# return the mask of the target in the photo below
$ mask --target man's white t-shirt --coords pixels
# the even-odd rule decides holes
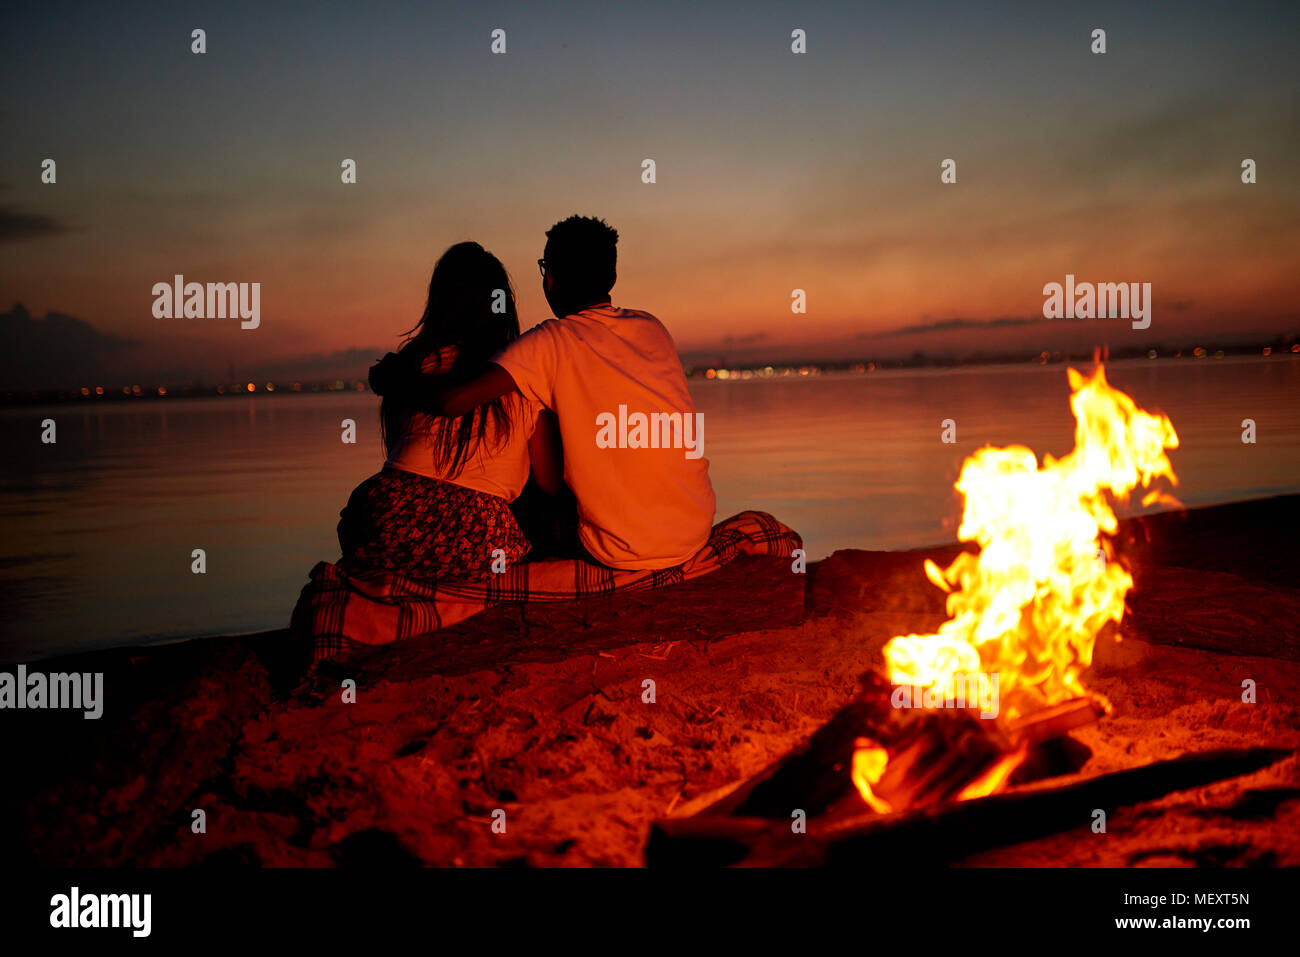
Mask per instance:
[[[660,321],[650,314],[605,304],[559,319],[548,319],[507,345],[493,360],[507,371],[524,397],[550,409],[557,415],[563,446],[565,479],[577,498],[580,540],[595,559],[618,569],[668,568],[689,559],[707,540],[714,520],[715,499],[703,453],[703,436],[673,339]],[[657,447],[645,447],[649,436]]]
[[[388,467],[415,473],[500,497],[512,502],[519,496],[529,477],[530,465],[528,443],[536,427],[540,406],[519,396],[505,396],[505,403],[511,426],[508,436],[503,437],[496,427],[494,418],[489,414],[484,439],[470,451],[461,471],[454,476],[438,465],[432,429],[440,420],[422,413],[413,413],[407,418],[401,435],[393,447],[386,462]]]

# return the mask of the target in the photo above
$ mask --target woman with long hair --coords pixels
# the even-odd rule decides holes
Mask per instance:
[[[381,428],[387,458],[383,469],[356,487],[343,511],[338,528],[343,567],[351,572],[384,568],[422,579],[484,580],[496,567],[521,561],[531,548],[509,505],[519,497],[530,477],[545,494],[556,494],[564,490],[558,433],[553,415],[515,392],[456,418],[440,418],[421,412],[398,395],[385,395],[380,408]],[[412,371],[433,368],[453,384],[476,377],[495,353],[521,334],[512,287],[502,262],[475,242],[463,242],[450,247],[434,266],[424,312],[395,355],[384,360],[408,365]]]

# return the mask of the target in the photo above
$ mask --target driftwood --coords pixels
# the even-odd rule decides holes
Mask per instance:
[[[894,815],[863,814],[824,825],[810,819],[807,834],[794,834],[789,815],[783,821],[751,817],[704,816],[659,820],[652,826],[644,857],[648,866],[803,866],[864,865],[885,860],[892,865],[930,865],[958,860],[987,848],[1019,842],[1074,828],[1089,829],[1096,808],[1108,811],[1259,770],[1293,753],[1283,749],[1249,748],[1196,753],[1057,786],[1034,786],[987,797],[929,807]]]

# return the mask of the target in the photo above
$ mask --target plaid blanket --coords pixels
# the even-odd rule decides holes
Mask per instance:
[[[715,525],[704,547],[679,566],[656,570],[619,570],[578,560],[559,560],[517,564],[486,582],[434,581],[412,579],[396,572],[380,571],[350,574],[331,562],[316,564],[294,610],[294,627],[308,631],[313,639],[315,661],[333,657],[357,645],[376,645],[425,636],[469,618],[493,605],[515,602],[562,601],[612,593],[660,588],[708,574],[742,555],[771,555],[786,559],[802,545],[800,536],[765,512],[744,511]]]

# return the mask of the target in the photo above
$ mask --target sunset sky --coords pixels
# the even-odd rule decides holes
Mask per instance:
[[[351,349],[389,348],[419,317],[432,263],[451,242],[475,238],[502,258],[515,280],[525,327],[548,317],[535,266],[549,224],[574,212],[603,216],[622,233],[616,301],[663,318],[684,353],[870,357],[919,350],[1047,348],[1088,320],[977,325],[985,321],[1042,317],[1043,285],[1074,273],[1080,280],[1153,283],[1153,327],[1138,334],[1122,322],[1092,320],[1084,334],[1122,343],[1294,332],[1300,257],[1300,81],[1295,66],[1300,4],[1270,4],[928,4],[618,3],[466,3],[31,5],[3,13],[0,181],[0,310],[20,300],[34,316],[64,312],[136,344],[104,360],[106,368],[209,375],[284,366]],[[190,280],[261,282],[262,327],[244,332],[235,320],[155,320],[150,288],[178,272]],[[925,328],[955,318],[978,323],[962,335]],[[791,315],[791,289],[807,290],[808,315]],[[340,184],[342,159],[357,160],[358,184]],[[957,184],[940,184],[940,161],[957,160]],[[1094,27],[1107,30],[1107,54],[1089,52]],[[39,182],[44,158],[57,160],[57,185]],[[807,54],[790,53],[792,29],[807,30]],[[1240,162],[1255,159],[1259,183],[1241,184]],[[190,53],[193,28],[206,29],[208,53]],[[507,54],[490,53],[492,29],[506,29]],[[642,159],[656,160],[658,182],[641,183]]]

